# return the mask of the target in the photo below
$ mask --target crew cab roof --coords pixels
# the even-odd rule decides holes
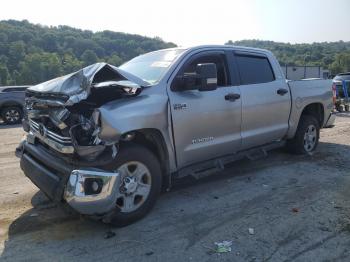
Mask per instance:
[[[257,48],[240,46],[230,45],[198,45],[196,46],[183,47],[179,47],[164,49],[165,50],[184,50],[193,51],[203,49],[231,49],[245,51],[253,51],[265,53],[271,53],[269,50]],[[156,52],[158,51],[153,51]]]

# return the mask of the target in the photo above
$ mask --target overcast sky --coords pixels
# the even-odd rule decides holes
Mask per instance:
[[[3,0],[1,3],[0,20],[8,19],[27,20],[45,25],[65,25],[94,31],[109,30],[138,34],[151,37],[158,36],[166,41],[170,41],[182,46],[202,44],[222,44],[229,40],[257,39],[296,43],[304,43],[341,40],[350,41],[350,0],[226,0],[195,1],[187,0],[138,0],[100,0],[96,1],[78,0]]]

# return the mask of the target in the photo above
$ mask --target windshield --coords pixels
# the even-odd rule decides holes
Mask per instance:
[[[139,56],[127,62],[119,67],[119,68],[132,74],[151,84],[155,84],[159,82],[162,77],[172,63],[178,55],[185,51],[185,49],[178,49],[174,50],[163,50],[154,52]]]

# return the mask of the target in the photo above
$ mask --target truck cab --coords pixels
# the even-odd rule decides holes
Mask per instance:
[[[167,86],[167,90],[171,106],[172,119],[174,126],[173,130],[176,143],[177,160],[179,165],[183,166],[222,155],[234,153],[281,139],[287,134],[291,102],[289,88],[276,61],[270,52],[254,49],[213,47],[189,53],[169,80]],[[184,75],[195,72],[196,66],[205,63],[214,65],[217,70],[217,86],[211,91],[201,90],[197,86],[182,88],[181,84],[177,86],[176,79]],[[177,107],[180,103],[181,107]]]

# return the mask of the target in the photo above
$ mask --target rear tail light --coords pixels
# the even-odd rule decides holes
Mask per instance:
[[[333,82],[332,89],[333,97],[333,101],[334,107],[336,103],[336,99],[337,93],[336,84],[334,83]]]

